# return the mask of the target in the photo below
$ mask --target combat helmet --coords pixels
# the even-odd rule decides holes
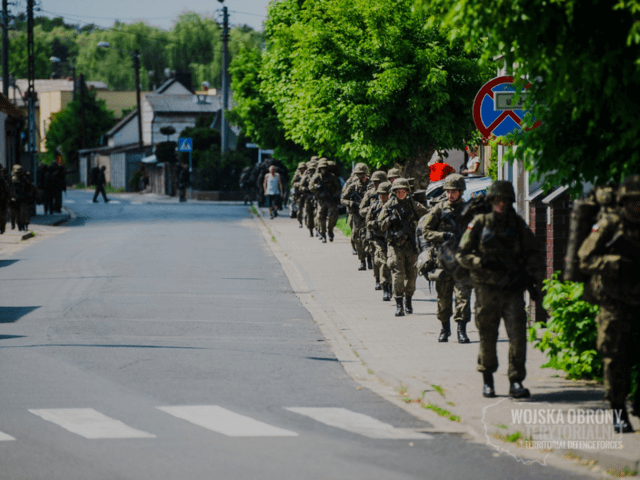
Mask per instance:
[[[299,168],[305,168],[306,170],[307,166],[307,163],[305,162],[299,162],[298,167]]]
[[[354,175],[355,174],[360,174],[369,175],[369,169],[367,165],[363,163],[357,163],[353,170]]]
[[[619,188],[617,193],[617,197],[618,203],[622,203],[626,199],[632,199],[630,198],[640,199],[640,175],[636,174],[626,178]]]
[[[386,182],[387,180],[387,176],[385,172],[381,171],[375,171],[371,176],[371,180],[374,182]]]
[[[318,156],[313,156],[310,158],[310,162],[315,162],[313,161],[317,162],[319,159],[319,157]]]
[[[405,189],[409,194],[411,191],[409,182],[407,179],[400,177],[395,180],[392,185],[391,190],[393,192],[400,189]]]
[[[391,168],[387,174],[387,178],[394,178],[392,177],[398,178],[402,177],[402,175],[400,169],[396,168]]]
[[[494,197],[502,196],[503,197],[510,198],[512,202],[515,201],[515,194],[512,183],[507,181],[502,180],[498,180],[493,182],[487,189],[487,197],[490,201]]]
[[[377,188],[376,193],[381,194],[388,195],[390,192],[392,185],[391,183],[387,181],[383,181],[383,182],[379,184]]]
[[[447,176],[444,183],[444,190],[457,190],[463,193],[466,189],[466,183],[464,177],[460,174],[455,174],[455,173]]]
[[[317,169],[327,168],[329,167],[329,163],[327,159],[323,157],[323,158],[320,159],[317,165]]]

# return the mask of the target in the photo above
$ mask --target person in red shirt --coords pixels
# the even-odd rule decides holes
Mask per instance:
[[[450,174],[455,172],[454,168],[444,162],[443,158],[440,156],[438,156],[434,164],[430,166],[430,181],[435,182],[441,180],[445,178]]]

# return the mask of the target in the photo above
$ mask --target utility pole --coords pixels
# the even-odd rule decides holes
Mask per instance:
[[[140,55],[137,49],[133,52],[134,68],[135,72],[136,92],[137,112],[138,124],[138,139],[139,147],[142,151],[143,147],[142,122],[141,99],[141,89],[139,73],[140,67]]]
[[[81,130],[81,139],[80,137],[81,145],[81,149],[86,149],[86,124],[85,101],[85,81],[84,76],[82,73],[79,77],[80,89],[80,108]]]
[[[225,112],[228,108],[228,92],[229,88],[228,73],[228,40],[229,36],[228,31],[228,11],[226,6],[223,7],[223,27],[222,40],[223,44],[222,61],[222,104],[221,127],[221,153],[224,154],[229,152],[229,145],[228,132],[226,126]]]
[[[2,65],[3,95],[8,98],[9,96],[9,44],[8,33],[9,23],[8,6],[8,0],[2,0]]]
[[[34,8],[35,0],[27,0],[27,44],[28,66],[28,87],[26,96],[28,101],[28,153],[31,159],[33,183],[36,184],[36,161],[37,157],[36,136],[35,107],[36,100],[35,83],[35,59],[34,36]]]

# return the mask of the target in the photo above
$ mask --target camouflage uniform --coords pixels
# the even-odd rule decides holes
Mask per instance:
[[[304,201],[305,221],[311,237],[313,237],[313,232],[315,225],[315,214],[316,204],[315,197],[310,190],[310,184],[312,177],[316,174],[317,157],[313,157],[307,164],[307,169],[300,182],[302,192],[304,196]]]
[[[376,190],[378,197],[370,197],[370,203],[366,213],[365,222],[366,228],[371,234],[371,244],[373,247],[373,255],[374,265],[379,273],[379,279],[383,293],[383,301],[390,301],[392,294],[391,288],[392,284],[391,272],[387,260],[387,253],[388,249],[384,234],[380,229],[378,221],[378,217],[384,205],[378,195],[387,195],[390,193],[391,183],[387,182],[382,182]]]
[[[529,392],[521,383],[526,375],[525,365],[526,355],[526,316],[524,299],[525,279],[528,273],[538,282],[543,278],[545,264],[541,250],[534,235],[522,218],[516,214],[511,205],[515,198],[512,185],[505,181],[496,181],[489,188],[486,194],[496,209],[496,201],[504,201],[503,213],[493,212],[476,216],[469,224],[461,240],[456,258],[461,265],[470,270],[472,283],[476,293],[475,318],[480,337],[480,349],[478,359],[478,371],[482,372],[484,380],[483,396],[494,397],[493,374],[498,368],[496,345],[501,317],[503,317],[509,340],[509,360],[508,377],[511,383],[510,396],[518,398],[529,397]],[[520,281],[516,281],[514,267],[519,277]]]
[[[292,180],[292,186],[294,190],[292,201],[296,203],[297,209],[296,217],[299,223],[300,228],[304,227],[303,226],[304,209],[305,197],[302,187],[301,183],[305,172],[307,167],[305,162],[300,162]]]
[[[369,182],[367,177],[369,173],[368,167],[363,164],[358,164],[353,172],[356,176],[355,180],[351,181],[347,187],[341,194],[341,203],[350,209],[352,221],[351,234],[361,264],[358,270],[366,270],[366,255],[364,241],[365,243],[365,235],[366,231],[364,223],[364,219],[359,210],[361,202],[369,186]]]
[[[341,198],[342,198],[347,189],[350,187],[351,183],[359,179],[355,173],[355,168],[366,167],[365,163],[357,163],[354,169],[351,174],[342,187],[341,194]],[[347,223],[353,232],[353,212],[350,207],[346,207],[347,213]],[[352,234],[350,237],[350,242],[352,247],[352,251],[354,255],[358,255],[356,246],[356,242]]]
[[[318,163],[318,171],[313,177],[310,182],[309,189],[316,195],[318,203],[316,218],[316,228],[319,230],[323,243],[326,243],[327,233],[330,241],[333,241],[334,236],[333,232],[338,218],[338,212],[337,203],[341,189],[341,184],[337,177],[327,171],[328,165],[328,161],[323,158]]]
[[[450,334],[450,318],[453,312],[452,308],[453,296],[455,292],[455,306],[454,321],[458,322],[458,343],[470,343],[466,333],[466,325],[470,320],[471,310],[470,301],[472,286],[467,270],[464,275],[455,279],[451,272],[443,271],[436,282],[437,302],[437,317],[443,325],[440,333],[439,342],[447,342]],[[445,190],[459,191],[459,197],[453,204],[447,199],[436,205],[422,220],[422,234],[425,241],[437,248],[447,241],[458,242],[464,232],[460,231],[462,219],[461,214],[465,204],[462,198],[462,194],[465,189],[465,180],[459,173],[448,176],[444,186]],[[437,268],[446,269],[440,259]]]
[[[381,232],[386,232],[386,238],[389,245],[388,250],[388,262],[393,281],[393,291],[396,302],[396,316],[403,316],[406,308],[407,313],[413,313],[411,300],[415,290],[415,284],[418,272],[416,264],[418,255],[417,249],[414,243],[415,239],[414,233],[419,219],[427,212],[426,208],[411,198],[408,180],[399,177],[393,184],[391,189],[392,193],[403,188],[408,194],[402,201],[395,196],[386,203],[378,217]],[[405,303],[403,307],[403,296]]]
[[[578,250],[581,271],[590,276],[587,287],[600,307],[597,317],[598,325],[597,348],[603,355],[603,373],[606,395],[613,409],[623,411],[623,417],[613,424],[619,432],[633,432],[626,413],[625,401],[630,391],[632,367],[640,368],[640,356],[636,342],[639,340],[638,311],[640,307],[640,211],[640,175],[634,175],[626,180],[620,188],[618,195],[618,201],[624,208],[615,213],[606,213],[593,226],[591,232]],[[624,205],[629,201],[636,201],[636,215],[628,214]],[[640,416],[640,392],[637,391],[634,401],[634,414]]]
[[[360,216],[365,220],[364,249],[367,256],[367,260],[369,264],[369,269],[373,269],[373,274],[376,282],[375,287],[376,290],[383,290],[380,281],[380,270],[379,266],[375,261],[375,245],[373,239],[373,234],[366,224],[366,218],[372,203],[378,199],[378,194],[377,189],[380,184],[387,181],[386,174],[382,171],[375,171],[372,175],[370,184],[360,204]]]
[[[0,234],[3,234],[5,232],[7,220],[9,201],[11,194],[10,186],[6,176],[6,172],[0,164]]]

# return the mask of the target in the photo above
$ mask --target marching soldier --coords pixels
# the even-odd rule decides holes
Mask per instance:
[[[356,179],[350,182],[348,186],[343,191],[341,197],[341,203],[351,211],[352,224],[351,231],[351,236],[354,242],[360,264],[358,270],[362,271],[367,269],[366,261],[365,242],[365,232],[364,217],[359,213],[360,205],[365,195],[369,185],[368,174],[369,176],[369,170],[367,166],[363,164],[358,164],[353,171]]]
[[[315,175],[318,158],[317,156],[312,156],[309,162],[307,162],[307,169],[303,175],[300,185],[305,198],[304,205],[305,216],[306,225],[310,233],[310,237],[314,237],[315,215],[315,209],[316,205],[315,201],[315,197],[310,190],[310,183],[313,176]]]
[[[366,214],[365,223],[366,227],[371,233],[372,238],[371,243],[374,249],[373,258],[375,267],[379,273],[379,279],[383,293],[383,301],[390,301],[392,294],[392,279],[387,260],[387,244],[384,234],[381,230],[378,220],[379,215],[388,200],[391,187],[391,183],[386,181],[381,183],[376,189],[377,197],[371,197],[371,202]]]
[[[4,234],[6,227],[9,202],[11,194],[10,186],[7,180],[6,176],[6,172],[3,166],[0,165],[0,234]]]
[[[301,183],[307,168],[306,162],[300,162],[292,180],[292,186],[294,190],[292,201],[296,203],[297,209],[296,217],[299,223],[299,228],[303,228],[304,205],[305,201],[305,196],[302,187]]]
[[[526,223],[511,207],[516,198],[511,182],[497,180],[487,189],[487,197],[494,209],[491,213],[477,215],[469,224],[461,240],[456,258],[461,265],[469,270],[476,294],[475,317],[480,336],[480,349],[478,359],[478,371],[483,372],[483,397],[495,397],[493,374],[498,368],[496,347],[500,318],[504,319],[509,341],[509,360],[508,377],[510,381],[509,397],[526,399],[531,393],[521,384],[526,375],[525,365],[526,355],[526,317],[524,297],[524,289],[532,288],[544,278],[544,261],[541,250],[534,235]]]
[[[363,163],[357,163],[353,169],[348,179],[345,181],[341,191],[341,198],[343,198],[346,191],[350,186],[352,182],[357,181],[358,178],[355,171],[364,167],[368,167]],[[350,206],[346,206],[347,214],[347,223],[353,233],[353,212]],[[353,235],[350,236],[350,241],[352,248],[352,255],[358,255],[356,241]]]
[[[435,206],[422,220],[422,232],[424,240],[437,248],[446,242],[454,242],[458,243],[463,233],[461,229],[461,214],[464,204],[462,195],[466,187],[464,177],[459,174],[451,174],[445,179],[444,189],[448,198]],[[453,272],[448,272],[440,259],[438,267],[443,270],[436,281],[437,303],[437,316],[442,325],[438,342],[447,342],[451,333],[450,318],[453,312],[452,307],[453,296],[455,292],[455,308],[454,319],[458,326],[457,332],[459,343],[471,343],[466,333],[466,327],[470,319],[471,310],[470,301],[472,287],[467,269],[461,278],[454,278]]]
[[[317,220],[316,228],[319,229],[320,235],[323,243],[326,243],[327,233],[331,242],[334,240],[334,230],[338,217],[338,212],[337,203],[341,189],[341,185],[337,177],[328,171],[329,164],[327,158],[321,158],[318,164],[318,171],[311,180],[309,189],[316,195],[318,203],[318,208],[316,216]]]
[[[377,187],[383,182],[387,181],[386,173],[382,171],[377,171],[372,174],[370,184],[360,205],[360,216],[365,219],[365,251],[369,264],[369,268],[373,270],[375,281],[375,290],[383,290],[380,281],[380,272],[379,265],[374,261],[375,251],[375,246],[373,240],[373,235],[369,228],[366,225],[366,218],[373,202],[375,202],[378,198]]]
[[[640,332],[638,324],[638,310],[640,306],[640,175],[633,175],[625,180],[617,192],[617,201],[619,208],[601,216],[578,251],[580,270],[590,276],[587,286],[600,307],[597,317],[598,327],[597,348],[603,355],[603,373],[606,395],[614,412],[614,429],[619,433],[633,432],[626,408],[626,398],[630,391],[632,366],[640,367],[640,357],[637,343]],[[636,392],[633,404],[633,414],[640,417],[640,387]]]
[[[378,218],[381,232],[386,232],[386,237],[389,244],[388,251],[389,259],[388,259],[393,281],[393,291],[396,302],[396,316],[405,316],[405,310],[409,314],[413,313],[412,302],[412,297],[415,291],[417,272],[416,266],[418,254],[415,236],[416,227],[419,219],[428,212],[426,208],[411,198],[409,183],[405,178],[397,178],[390,189],[394,195],[384,206]]]

